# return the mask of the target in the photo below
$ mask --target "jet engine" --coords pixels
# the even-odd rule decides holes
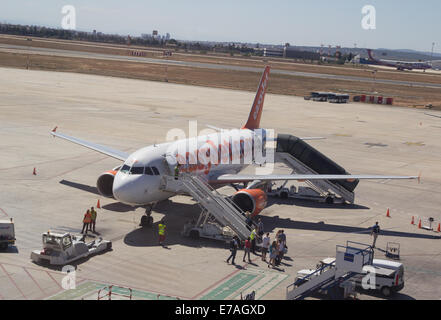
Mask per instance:
[[[233,195],[232,200],[239,208],[246,212],[246,211],[250,212],[252,216],[258,215],[266,206],[267,202],[267,195],[263,190],[259,189],[243,189],[238,191]]]
[[[114,178],[117,172],[116,170],[110,170],[103,173],[98,177],[97,182],[97,187],[98,191],[102,196],[109,197],[109,198],[113,197],[113,186]]]

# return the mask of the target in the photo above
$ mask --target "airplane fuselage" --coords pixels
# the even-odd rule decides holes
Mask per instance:
[[[195,175],[209,183],[214,182],[219,175],[230,174],[236,174],[254,162],[256,155],[260,157],[264,154],[265,136],[265,130],[235,129],[166,143],[148,146],[138,150],[130,155],[116,173],[113,184],[113,194],[116,199],[124,203],[135,205],[144,205],[164,200],[176,194],[161,189],[162,177],[166,175],[174,175],[175,166],[179,163],[179,171]]]

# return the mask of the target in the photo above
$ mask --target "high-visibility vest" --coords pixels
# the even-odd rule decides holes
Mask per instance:
[[[91,216],[91,220],[93,221],[96,220],[97,214],[98,213],[94,210],[90,212]]]
[[[159,235],[164,235],[165,233],[165,227],[167,227],[163,224],[159,224],[158,226],[159,230]]]
[[[251,240],[255,240],[254,239],[256,235],[256,233],[254,229],[251,233],[250,238]]]
[[[179,168],[177,165],[175,168],[175,173],[174,171],[176,177],[177,176],[179,175]]]
[[[83,222],[86,223],[90,223],[91,221],[91,215],[90,213],[86,213],[84,216]]]

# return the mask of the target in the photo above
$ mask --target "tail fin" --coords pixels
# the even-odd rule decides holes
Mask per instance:
[[[256,94],[249,117],[247,122],[243,128],[249,129],[253,130],[259,128],[260,122],[266,90],[267,89],[270,70],[270,66],[266,66],[262,75]]]
[[[372,61],[376,61],[377,60],[373,57],[372,53],[372,50],[371,49],[367,49],[368,55],[370,60]]]

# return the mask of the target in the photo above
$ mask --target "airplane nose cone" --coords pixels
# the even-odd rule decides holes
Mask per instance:
[[[135,181],[129,176],[118,172],[114,179],[113,188],[113,194],[115,198],[119,201],[124,203],[135,204],[138,202],[136,198],[136,192]]]

